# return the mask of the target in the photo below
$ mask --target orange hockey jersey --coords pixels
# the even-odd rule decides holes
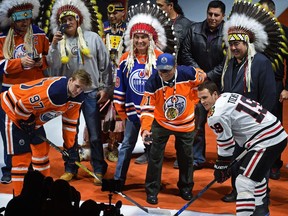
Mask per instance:
[[[195,88],[204,81],[197,71],[193,67],[185,66],[178,66],[175,74],[175,78],[171,86],[167,85],[163,86],[164,82],[162,83],[161,79],[158,73],[152,75],[147,81],[145,87],[145,92],[143,98],[141,102],[141,131],[146,130],[150,131],[152,123],[154,119],[163,127],[172,131],[183,132],[188,132],[193,131],[195,126],[194,113],[194,108],[196,100],[194,92],[194,88]],[[167,112],[169,107],[170,109],[174,105],[178,113],[177,117],[174,119],[167,119]],[[175,80],[176,78],[176,87],[175,84]]]
[[[14,42],[13,59],[4,59],[3,48],[4,42],[7,36],[7,32],[0,33],[0,74],[3,74],[3,87],[9,88],[11,85],[18,84],[45,77],[43,71],[47,68],[46,55],[48,54],[49,46],[49,41],[44,31],[38,27],[34,25],[32,25],[33,36],[34,46],[35,51],[38,55],[42,54],[42,67],[23,68],[21,62],[21,57],[27,54],[24,48],[24,37],[16,34],[14,36]]]
[[[2,108],[11,120],[19,127],[18,121],[22,119],[26,120],[33,114],[36,120],[36,129],[56,117],[62,115],[62,120],[63,126],[62,126],[64,142],[67,148],[71,147],[74,145],[77,133],[77,127],[79,123],[80,109],[84,98],[83,93],[74,98],[68,97],[68,93],[67,86],[68,78],[64,77],[51,77],[49,78],[44,78],[21,84],[14,85],[1,94],[1,104]]]

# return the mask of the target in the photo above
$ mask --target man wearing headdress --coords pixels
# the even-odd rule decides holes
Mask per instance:
[[[156,3],[162,10],[166,12],[169,18],[170,18],[173,25],[175,34],[177,41],[177,50],[181,49],[181,44],[184,39],[188,29],[189,29],[193,22],[184,16],[184,13],[181,7],[178,2],[178,0],[157,0]],[[137,158],[136,157],[135,163],[138,164],[144,164],[148,162],[148,153],[146,150],[142,155]],[[181,64],[181,58],[176,57],[178,64]],[[165,52],[169,52],[168,50],[166,51],[165,49]]]
[[[275,71],[276,87],[276,100],[274,108],[273,107],[272,112],[282,123],[283,121],[283,101],[288,99],[288,66],[287,68],[288,60],[287,55],[283,55],[283,59],[287,60],[286,61],[286,71],[285,69],[284,62],[279,62],[279,67],[275,68],[274,73]],[[276,180],[280,179],[280,170],[283,165],[283,161],[281,159],[281,155],[274,163],[270,172],[270,178]],[[260,0],[259,3],[260,4],[269,11],[275,15],[275,4],[273,0]],[[288,38],[288,27],[282,24],[281,25],[285,33],[286,38]]]
[[[223,92],[237,93],[260,103],[263,107],[269,111],[273,109],[276,99],[276,85],[274,73],[271,62],[274,62],[278,57],[276,53],[281,53],[281,42],[276,48],[274,44],[285,40],[281,37],[282,31],[280,27],[267,11],[249,2],[238,1],[234,3],[231,14],[224,26],[224,38],[226,43],[229,47],[223,70],[221,82]],[[257,206],[254,215],[265,215],[269,212],[268,207],[268,199],[267,194],[269,177],[265,177],[261,186],[261,190],[257,190]],[[234,189],[231,193],[231,198],[222,201],[232,201],[236,199],[237,206],[243,204],[243,200],[237,196],[242,191],[236,191],[235,180],[239,173],[240,168],[237,165],[232,167],[232,185]],[[240,154],[243,150],[236,144],[233,156],[235,157]],[[266,28],[265,25],[273,26],[273,28]],[[274,32],[274,37],[269,33]]]
[[[154,14],[153,16],[147,12],[150,5],[148,3],[140,6],[138,5],[131,9],[137,11],[131,18],[128,23],[127,29],[124,35],[124,41],[127,51],[121,56],[118,69],[114,91],[114,105],[117,112],[123,121],[125,120],[125,128],[123,141],[118,156],[118,160],[114,177],[115,180],[120,180],[124,186],[133,150],[137,141],[140,128],[140,105],[144,91],[145,84],[150,75],[156,72],[156,59],[166,47],[167,40],[164,28]],[[159,13],[164,13],[158,6],[156,9]],[[168,17],[163,16],[167,21]]]
[[[126,16],[126,0],[111,0],[107,8],[107,12],[108,20],[104,22],[104,42],[109,52],[113,70],[113,83],[115,83],[116,79],[117,68],[119,63],[119,60],[122,55],[124,51],[124,33],[126,29],[125,14]],[[111,97],[111,101],[108,107],[106,114],[103,121],[103,132],[109,134],[108,145],[107,159],[110,161],[115,162],[118,160],[118,147],[121,142],[123,138],[123,133],[125,124],[117,114],[115,111],[112,101],[113,100]]]
[[[15,84],[19,84],[25,82],[30,81],[44,77],[44,71],[47,67],[46,57],[49,47],[49,42],[44,31],[32,23],[32,19],[35,19],[38,15],[40,4],[38,0],[5,0],[1,2],[0,9],[0,23],[2,31],[0,35],[0,74],[3,75],[2,92],[7,90],[7,89]],[[5,166],[1,168],[3,175],[1,179],[1,183],[11,183],[11,156],[13,153],[13,149],[11,147],[10,139],[8,140],[3,139],[4,147],[4,158]],[[1,116],[1,121],[0,126],[2,138],[4,138],[6,133],[9,128],[5,120],[5,116]],[[39,160],[37,163],[41,162],[46,163],[48,159],[38,158]]]
[[[104,158],[102,142],[101,141],[101,122],[99,110],[99,105],[106,102],[108,98],[108,92],[112,85],[112,70],[110,62],[109,55],[101,37],[97,33],[90,31],[91,27],[91,13],[82,1],[72,0],[57,0],[53,6],[51,18],[51,29],[54,34],[49,51],[48,62],[51,67],[54,74],[61,74],[70,77],[73,71],[80,69],[84,69],[92,76],[92,87],[85,91],[84,95],[85,97],[82,109],[88,131],[91,151],[91,164],[98,179],[94,179],[94,185],[101,185],[101,181],[107,170],[107,164]],[[64,142],[64,146],[70,154],[70,158],[65,158],[65,173],[59,178],[69,181],[76,177],[78,169],[74,162],[80,160],[77,148],[77,139],[73,146],[67,146]],[[79,125],[79,122],[72,122],[70,123]]]

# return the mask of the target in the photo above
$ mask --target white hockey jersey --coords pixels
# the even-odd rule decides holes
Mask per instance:
[[[265,109],[257,102],[235,93],[223,93],[217,100],[215,104],[211,109],[208,115],[208,124],[210,128],[212,128],[217,137],[218,155],[225,157],[232,156],[234,150],[235,144],[250,150],[252,149],[257,151],[264,148],[278,144],[286,138],[287,134],[282,126],[280,121],[273,115]]]

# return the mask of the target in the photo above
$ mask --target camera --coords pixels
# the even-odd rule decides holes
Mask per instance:
[[[115,205],[115,206],[111,204],[106,205],[108,204],[101,203],[99,204],[100,208],[100,211],[103,211],[103,216],[123,216],[125,215],[121,214],[120,210],[122,206],[122,202],[121,201],[117,201]]]
[[[117,191],[121,191],[122,186],[122,182],[121,180],[107,179],[103,179],[102,182],[102,186],[101,191],[107,191],[112,192]]]
[[[102,186],[101,191],[109,191],[108,198],[109,196],[109,204],[107,205],[103,203],[100,204],[100,210],[103,211],[103,216],[123,216],[125,215],[121,214],[120,210],[122,206],[122,202],[121,201],[117,201],[115,205],[115,206],[111,204],[112,196],[113,196],[112,192],[119,191],[121,191],[122,185],[122,181],[118,180],[110,179],[102,179]]]

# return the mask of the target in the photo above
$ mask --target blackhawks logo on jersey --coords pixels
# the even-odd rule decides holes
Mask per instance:
[[[209,111],[208,114],[208,119],[211,115],[212,117],[215,111],[215,106],[212,106]]]

